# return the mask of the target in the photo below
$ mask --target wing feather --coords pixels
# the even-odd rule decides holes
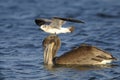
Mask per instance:
[[[49,25],[54,28],[60,29],[65,22],[64,20],[57,19],[53,18],[52,21],[53,22]]]
[[[44,24],[49,23],[52,21],[48,19],[37,18],[36,20],[35,18],[35,23],[40,26]]]
[[[57,17],[53,17],[54,19],[58,19],[66,21],[74,22],[79,23],[85,23],[83,21],[71,18],[65,18]]]

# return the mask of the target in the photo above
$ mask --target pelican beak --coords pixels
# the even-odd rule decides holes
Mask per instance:
[[[53,50],[54,43],[53,42],[49,44],[44,48],[44,63],[47,64],[53,64],[52,59],[53,61],[53,53],[52,48]]]

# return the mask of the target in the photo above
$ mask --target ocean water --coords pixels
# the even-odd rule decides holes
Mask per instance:
[[[120,60],[119,62],[120,54],[120,0],[0,0],[0,80],[120,80]],[[39,30],[39,27],[35,24],[34,20],[39,17],[46,18],[50,18],[54,16],[65,17],[71,17],[77,19],[79,19],[85,22],[85,24],[69,23],[63,26],[68,26],[72,25],[75,26],[75,30],[73,33],[65,34],[60,34],[59,37],[61,38],[62,44],[60,49],[57,54],[57,56],[58,56],[76,46],[78,46],[83,43],[89,44],[100,48],[109,52],[115,57],[119,60],[116,61],[112,63],[116,65],[117,66],[105,66],[100,68],[96,67],[64,67],[66,66],[52,68],[49,66],[45,66],[43,63],[43,53],[42,42],[45,37],[50,35]]]

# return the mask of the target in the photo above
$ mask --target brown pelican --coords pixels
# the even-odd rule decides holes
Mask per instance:
[[[53,17],[52,20],[48,19],[43,19],[41,18],[35,19],[35,23],[40,26],[40,29],[48,33],[56,34],[65,33],[69,33],[73,31],[74,29],[74,27],[73,26],[66,28],[62,27],[62,26],[65,22],[66,21],[74,22],[81,23],[85,23],[83,22],[82,21],[71,18],[65,18],[57,17]],[[48,24],[47,25],[47,23],[48,23]]]
[[[93,46],[86,45],[82,45],[69,51],[58,57],[56,57],[56,54],[60,47],[61,43],[60,38],[54,34],[55,35],[50,35],[46,37],[43,41],[44,53],[44,63],[47,64],[55,65],[58,64],[66,64],[64,65],[68,64],[73,65],[71,64],[86,65],[90,65],[105,64],[110,63],[114,60],[116,60],[116,58],[114,57],[109,53]]]

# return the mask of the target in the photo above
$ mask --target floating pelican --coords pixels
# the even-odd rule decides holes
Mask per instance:
[[[47,64],[55,65],[58,64],[66,64],[64,65],[68,64],[73,65],[71,64],[86,65],[90,65],[105,64],[110,63],[114,60],[116,60],[116,58],[111,55],[111,54],[100,49],[93,46],[86,45],[82,45],[69,51],[58,57],[56,57],[56,54],[60,47],[61,43],[60,38],[54,34],[52,35],[50,35],[46,37],[43,41],[44,53],[44,63]]]
[[[37,19],[35,19],[35,23],[40,26],[41,26],[40,29],[48,33],[55,34],[65,33],[69,33],[73,31],[74,29],[74,27],[73,26],[66,28],[62,27],[62,26],[65,22],[66,21],[74,22],[79,23],[85,23],[83,22],[82,21],[71,18],[63,18],[57,17],[53,17],[52,20],[39,18]],[[48,24],[47,25],[47,23],[48,23]]]

